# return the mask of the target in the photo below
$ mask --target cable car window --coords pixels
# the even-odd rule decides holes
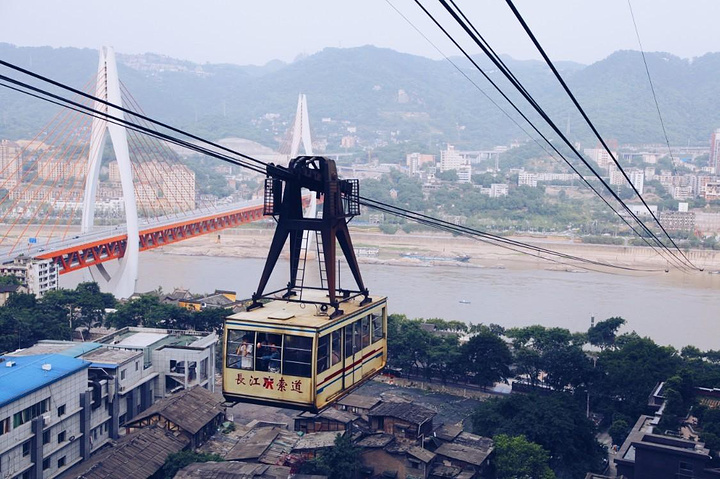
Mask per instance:
[[[333,366],[339,363],[342,359],[341,340],[342,331],[339,329],[332,332],[331,335],[331,344],[332,348],[331,355],[331,362]]]
[[[383,318],[382,314],[374,313],[370,315],[372,324],[373,335],[372,338],[373,342],[376,342],[384,337],[383,324]]]
[[[257,333],[256,352],[257,359],[256,364],[256,370],[280,373],[282,340],[282,335],[269,333]]]
[[[353,323],[344,327],[345,335],[345,357],[350,358],[354,354],[356,350],[354,342],[354,330],[357,323]]]
[[[255,332],[240,330],[228,330],[227,346],[226,351],[226,359],[227,367],[239,369],[245,369],[252,370],[253,366],[255,337]]]
[[[330,335],[325,335],[318,338],[317,365],[317,372],[318,374],[328,369],[329,367],[329,363]]]
[[[313,344],[313,338],[293,335],[284,335],[283,360],[283,366],[282,373],[285,375],[305,377],[311,377],[312,350]]]
[[[366,316],[361,319],[360,323],[361,331],[361,348],[365,348],[369,346],[370,342],[370,316]]]

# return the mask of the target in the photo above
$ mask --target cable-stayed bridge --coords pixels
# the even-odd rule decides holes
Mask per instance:
[[[97,73],[82,90],[107,104],[78,97],[76,101],[108,116],[96,115],[92,118],[72,109],[62,109],[33,140],[15,144],[4,141],[0,147],[0,264],[11,264],[19,255],[44,262],[43,270],[63,274],[87,268],[92,278],[119,297],[128,297],[135,291],[140,252],[258,220],[263,219],[263,199],[221,202],[210,192],[199,193],[196,176],[217,165],[202,157],[183,159],[168,143],[124,126],[107,118],[125,119],[149,128],[150,124],[140,116],[135,117],[127,110],[144,115],[138,103],[119,79],[114,54],[111,48],[102,48]],[[297,116],[285,147],[290,158],[296,156],[302,143],[307,154],[312,154],[306,98],[300,95]],[[308,196],[304,201],[313,214],[315,201]],[[108,104],[124,108],[124,112]]]

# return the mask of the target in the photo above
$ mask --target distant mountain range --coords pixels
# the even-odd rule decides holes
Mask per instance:
[[[289,121],[294,113],[298,92],[307,94],[312,125],[318,125],[322,118],[344,120],[356,127],[358,136],[391,131],[399,138],[423,145],[436,145],[449,142],[464,148],[483,148],[527,137],[462,74],[467,75],[514,118],[518,117],[465,59],[453,58],[463,74],[447,61],[438,61],[370,46],[344,49],[330,48],[287,64],[277,61],[261,67],[220,64],[197,64],[153,54],[118,55],[120,78],[147,114],[212,139],[228,136],[243,137],[276,147],[275,134],[258,127],[256,119],[272,112]],[[619,51],[589,66],[568,62],[558,62],[562,74],[605,138],[614,138],[623,143],[659,143],[664,141],[640,52]],[[720,126],[720,53],[711,53],[688,61],[665,53],[647,53],[647,59],[670,140],[674,144],[707,144],[712,130]],[[0,42],[0,58],[80,88],[91,79],[97,67],[97,52],[89,49],[37,47],[19,47]],[[569,137],[594,145],[594,140],[544,64],[536,61],[520,61],[504,58],[510,68]],[[57,112],[57,108],[0,87],[0,138],[32,137]],[[513,91],[487,60],[478,60],[507,93]],[[517,101],[524,111],[531,111],[523,102]]]

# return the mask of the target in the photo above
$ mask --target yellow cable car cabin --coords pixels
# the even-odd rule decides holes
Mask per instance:
[[[359,300],[342,303],[344,314],[332,319],[319,308],[300,303],[275,300],[267,303],[261,308],[228,316],[225,322],[224,342],[223,395],[230,402],[244,401],[264,403],[285,407],[295,407],[316,411],[335,401],[380,371],[385,366],[387,358],[387,343],[386,339],[387,319],[386,298],[378,298],[362,306]]]
[[[267,165],[264,199],[264,214],[274,216],[277,225],[258,287],[247,310],[225,318],[224,334],[223,394],[229,402],[247,401],[318,411],[382,370],[387,360],[387,321],[386,298],[371,298],[361,276],[347,225],[352,217],[359,214],[359,181],[339,179],[334,161],[323,157],[303,156],[291,160],[287,166]],[[290,278],[286,287],[270,292],[264,291],[288,238],[290,246],[289,256]],[[306,285],[307,255],[311,232],[315,233],[320,282],[319,286]],[[357,289],[341,287],[336,251],[339,243]],[[317,199],[323,199],[322,217],[317,217],[313,201],[307,218],[303,212],[302,189],[313,191]]]

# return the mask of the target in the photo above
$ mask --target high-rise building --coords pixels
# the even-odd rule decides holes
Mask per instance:
[[[720,173],[720,128],[714,131],[711,136],[711,140],[709,162],[710,166],[714,168],[715,175],[716,174]]]
[[[644,190],[644,181],[645,175],[643,170],[636,169],[629,171],[630,180],[632,184],[637,190],[640,195],[642,195]]]
[[[7,140],[2,140],[0,143],[0,177],[12,182],[5,181],[6,188],[13,187],[19,181],[22,168],[22,150],[18,144]]]

